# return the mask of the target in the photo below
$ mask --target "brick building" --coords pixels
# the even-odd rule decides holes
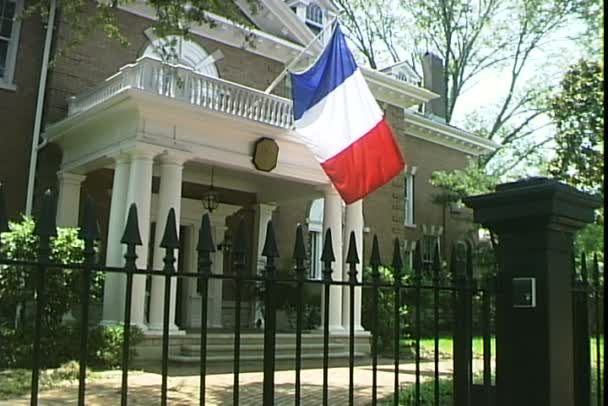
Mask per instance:
[[[102,253],[108,265],[122,265],[122,250],[119,240],[129,205],[136,202],[144,245],[139,252],[139,266],[162,267],[159,240],[169,208],[175,208],[180,224],[180,270],[194,271],[197,230],[210,190],[217,192],[218,206],[210,212],[217,244],[223,245],[214,258],[214,272],[228,272],[231,264],[223,257],[238,222],[244,219],[250,239],[248,267],[254,273],[263,263],[260,253],[267,223],[271,218],[280,237],[281,264],[288,267],[296,223],[307,224],[311,256],[311,274],[317,277],[322,231],[331,227],[338,259],[334,271],[335,280],[342,278],[342,249],[351,230],[355,232],[367,259],[372,234],[379,235],[383,259],[390,259],[391,240],[440,239],[443,250],[467,226],[468,216],[431,203],[435,191],[428,181],[433,171],[465,167],[467,158],[490,152],[496,145],[441,122],[439,94],[428,89],[442,89],[437,79],[440,61],[428,54],[425,77],[420,78],[403,63],[378,71],[363,69],[364,76],[390,121],[408,163],[407,171],[362,201],[345,207],[312,155],[293,133],[289,82],[284,80],[270,95],[263,91],[338,11],[330,1],[288,0],[260,0],[259,12],[251,14],[245,1],[237,1],[256,27],[244,29],[218,15],[210,15],[215,27],[194,26],[192,39],[176,39],[176,58],[171,65],[159,60],[158,50],[166,40],[154,36],[155,11],[140,0],[115,9],[118,25],[131,44],[123,48],[99,32],[63,54],[57,53],[70,35],[59,14],[49,34],[51,63],[45,85],[39,85],[48,28],[35,17],[16,19],[23,7],[23,0],[0,0],[0,145],[0,178],[7,192],[9,214],[13,219],[25,211],[28,171],[37,113],[42,124],[34,186],[35,195],[50,186],[59,192],[58,225],[77,226],[81,203],[87,194],[95,197],[103,236]],[[163,280],[135,279],[132,320],[148,332],[161,329]],[[195,281],[172,286],[173,332],[201,326],[197,288]],[[214,280],[210,288],[209,327],[225,327],[231,324],[231,288]],[[110,274],[106,280],[103,320],[110,322],[121,319],[125,280]],[[336,288],[330,322],[332,331],[343,330],[348,318],[347,294]],[[273,154],[256,146],[261,139],[278,149],[277,164],[272,166]],[[257,317],[252,297],[242,319],[251,325]],[[305,67],[323,47],[319,40],[300,64]],[[39,110],[36,105],[39,90],[43,101]],[[260,164],[270,160],[270,169]],[[360,292],[355,305],[360,308]],[[94,13],[93,2],[87,12]]]

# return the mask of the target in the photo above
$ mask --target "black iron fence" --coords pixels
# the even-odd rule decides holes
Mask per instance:
[[[366,326],[371,332],[371,403],[443,405],[440,343],[448,322],[453,340],[453,354],[448,357],[453,366],[450,401],[457,405],[493,405],[495,401],[492,343],[494,339],[494,306],[496,293],[495,278],[475,272],[472,244],[465,242],[455,243],[447,266],[443,265],[436,245],[431,262],[424,261],[419,243],[415,248],[412,268],[404,265],[400,243],[395,239],[391,265],[384,268],[377,237],[373,239],[369,264],[369,278],[363,278],[356,269],[360,261],[354,234],[350,234],[347,256],[348,280],[334,280],[332,266],[335,261],[330,230],[326,231],[321,258],[323,269],[321,281],[308,279],[307,258],[302,227],[298,227],[293,251],[294,267],[289,276],[277,272],[276,262],[279,252],[272,223],[268,223],[263,251],[266,263],[263,275],[245,275],[246,242],[245,227],[240,225],[231,250],[232,273],[219,275],[212,272],[212,253],[216,250],[208,214],[202,217],[197,247],[198,257],[197,272],[176,272],[176,253],[179,243],[174,210],[170,210],[160,247],[165,250],[163,270],[137,269],[136,247],[142,244],[135,205],[130,207],[121,243],[125,245],[125,267],[102,266],[96,262],[94,246],[100,238],[93,200],[86,200],[79,236],[84,240],[84,260],[77,263],[53,263],[50,259],[50,241],[56,234],[55,216],[56,204],[53,194],[47,192],[35,231],[39,239],[36,261],[19,261],[3,257],[0,245],[0,267],[22,266],[31,268],[35,303],[31,377],[31,405],[38,404],[41,357],[45,350],[41,344],[45,326],[41,317],[47,302],[46,280],[50,273],[68,269],[82,272],[79,363],[78,404],[83,405],[86,398],[89,313],[91,280],[94,273],[118,273],[126,275],[122,360],[121,405],[129,402],[129,378],[133,276],[140,275],[165,277],[165,284],[161,368],[162,381],[158,395],[162,405],[167,405],[169,353],[169,315],[171,285],[179,278],[194,278],[200,285],[201,322],[199,364],[199,404],[205,404],[207,368],[207,313],[209,280],[219,279],[235,283],[235,311],[232,403],[240,404],[241,336],[241,312],[243,287],[247,284],[263,284],[264,325],[263,330],[263,405],[274,405],[275,387],[277,315],[276,293],[282,283],[295,286],[296,297],[295,348],[294,357],[295,390],[293,401],[298,406],[305,394],[301,380],[304,295],[305,286],[314,285],[323,290],[324,305],[321,317],[323,339],[321,404],[326,405],[342,401],[352,405],[355,401],[355,289],[362,288],[372,315],[380,314],[382,292],[392,292],[391,337],[381,336],[381,325],[388,321],[372,316]],[[348,342],[349,387],[344,399],[329,399],[329,383],[331,290],[333,286],[346,287],[350,292]],[[394,370],[393,395],[391,399],[379,399],[377,382],[379,359],[391,357]],[[583,318],[582,307],[595,306],[597,315],[600,296],[598,279],[581,287],[574,303]],[[404,399],[401,366],[405,361],[413,363],[414,380],[409,398]],[[582,366],[585,358],[590,362],[589,337],[581,336],[579,358]],[[591,392],[588,376],[580,375],[577,390]],[[433,374],[427,380],[420,365],[431,357]],[[381,351],[380,341],[392,342],[390,355]],[[0,204],[0,233],[8,229]],[[422,343],[432,341],[431,355],[423,353]],[[423,330],[423,317],[431,319],[431,331]],[[410,359],[404,344],[407,340],[412,343]],[[474,347],[475,337],[480,337],[481,349]],[[408,318],[403,315],[403,305],[408,305]],[[597,261],[594,262],[594,275],[599,275]],[[597,400],[601,399],[600,386],[596,386]],[[598,352],[596,370],[600,372]],[[390,272],[391,279],[382,276]],[[586,324],[577,317],[577,323]],[[591,372],[590,364],[584,366]]]
[[[585,253],[583,253],[579,261],[573,260],[574,265],[572,282],[573,286],[573,305],[575,376],[575,397],[577,405],[595,405],[599,406],[604,404],[603,383],[605,367],[603,350],[604,346],[604,305],[604,282],[597,254],[594,254],[591,269],[588,273],[588,265]]]

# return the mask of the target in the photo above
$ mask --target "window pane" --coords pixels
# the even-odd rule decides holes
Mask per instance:
[[[13,22],[12,18],[4,18],[0,20],[0,36],[6,38],[10,38],[11,36],[12,26]]]
[[[14,16],[16,3],[13,1],[7,1],[4,10],[4,16],[7,18],[13,18]]]
[[[6,41],[0,40],[0,78],[4,77],[6,61],[7,52],[8,46],[8,42]]]

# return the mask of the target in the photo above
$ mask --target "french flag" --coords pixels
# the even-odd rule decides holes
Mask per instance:
[[[384,115],[372,94],[346,43],[343,33],[337,24],[331,40],[316,63],[303,72],[291,74],[295,122],[296,131],[311,150],[343,199],[348,205],[364,197],[389,181],[404,170],[405,163]]]

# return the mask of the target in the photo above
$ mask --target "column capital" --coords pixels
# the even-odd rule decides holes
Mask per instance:
[[[64,184],[71,184],[76,186],[81,184],[86,178],[86,175],[82,175],[64,171],[60,171],[57,174],[58,181]]]
[[[260,215],[266,215],[266,216],[270,215],[276,210],[277,206],[276,204],[268,203],[259,203],[255,205],[255,208],[256,212],[260,213]]]
[[[192,159],[192,154],[187,153],[183,152],[169,151],[165,151],[158,156],[161,165],[166,165],[183,166],[186,161]]]
[[[334,186],[330,184],[326,186],[321,189],[324,194],[326,197],[331,196],[336,196],[341,198],[341,197],[338,192]]]
[[[131,145],[123,148],[115,154],[117,160],[121,159],[134,160],[152,160],[159,155],[164,151],[162,148],[153,145],[143,144],[138,143],[138,144]],[[124,154],[125,158],[121,158]]]

